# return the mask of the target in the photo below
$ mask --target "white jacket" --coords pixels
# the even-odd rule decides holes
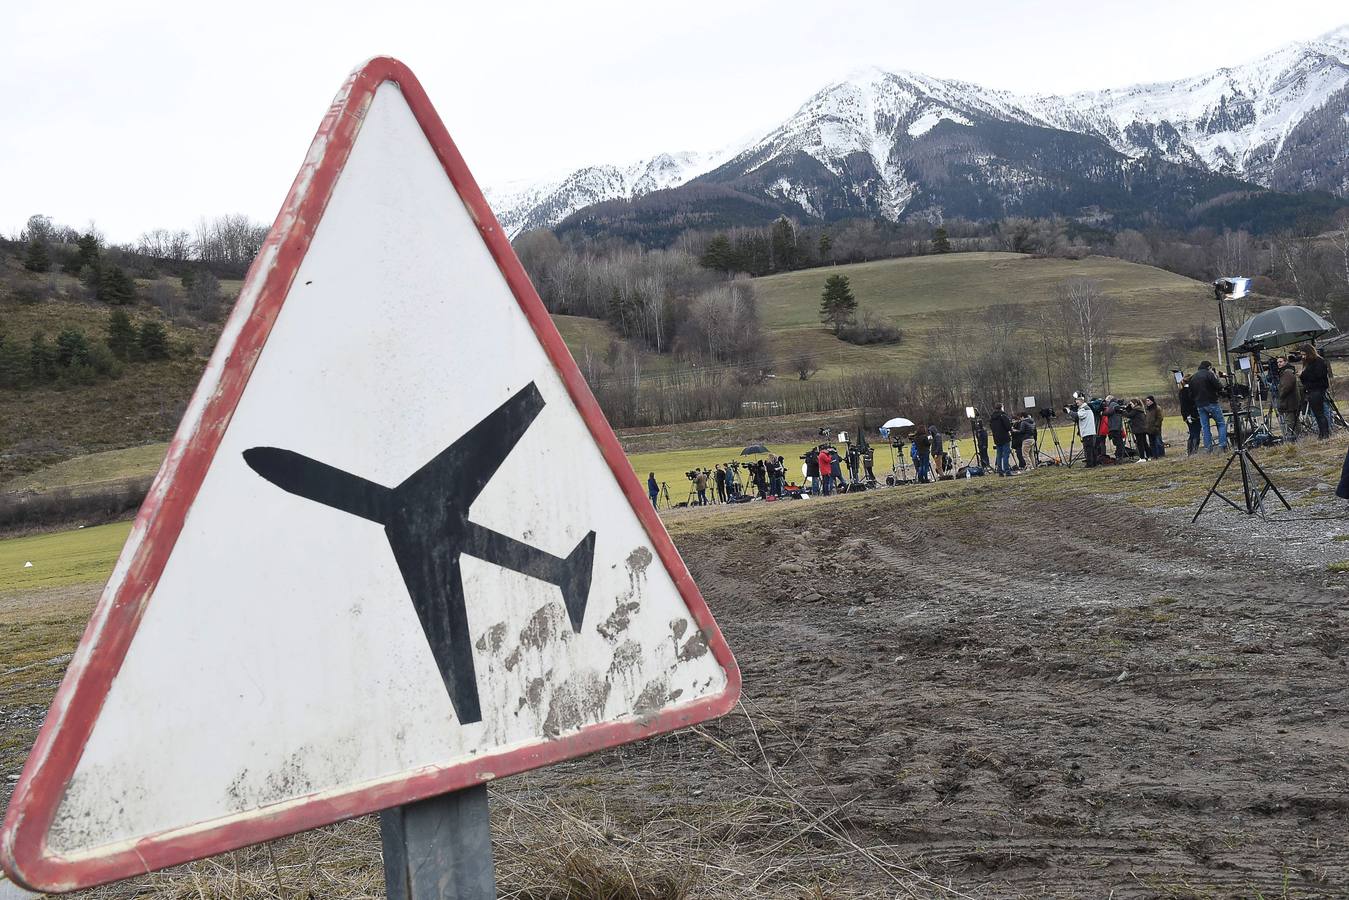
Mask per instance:
[[[1094,437],[1097,433],[1097,423],[1095,414],[1089,405],[1083,403],[1078,406],[1075,415],[1078,422],[1079,435],[1084,438],[1089,437]]]

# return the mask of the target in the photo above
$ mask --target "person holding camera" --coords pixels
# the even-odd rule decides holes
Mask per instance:
[[[874,448],[868,443],[862,453],[862,461],[867,485],[872,485],[876,484],[877,480],[873,470],[874,462]]]
[[[832,496],[834,476],[832,457],[827,447],[821,446],[817,450],[819,477],[823,485],[823,496]]]
[[[1303,344],[1298,348],[1303,358],[1303,369],[1299,377],[1306,396],[1306,400],[1317,423],[1318,437],[1323,440],[1330,438],[1330,420],[1327,411],[1327,394],[1329,390],[1330,370],[1328,363],[1311,344]]]
[[[1105,423],[1104,429],[1106,435],[1114,446],[1115,454],[1113,459],[1117,462],[1122,462],[1125,454],[1124,424],[1125,418],[1125,407],[1112,395],[1106,395],[1103,411]]]
[[[1190,385],[1198,419],[1202,427],[1202,436],[1205,452],[1212,453],[1213,443],[1210,422],[1216,422],[1218,430],[1218,441],[1221,450],[1226,451],[1228,447],[1227,425],[1219,401],[1223,389],[1220,380],[1213,370],[1211,361],[1205,360],[1200,363],[1199,370],[1190,378]]]
[[[697,495],[697,505],[704,506],[708,504],[707,492],[708,480],[708,474],[706,469],[697,471],[694,479],[694,483]]]
[[[982,419],[975,419],[974,435],[976,454],[979,466],[986,472],[990,467],[990,463],[988,451],[989,443],[989,433]]]
[[[995,448],[995,470],[999,476],[1007,476],[1012,474],[1010,463],[1013,424],[1008,414],[1004,411],[1003,404],[995,403],[993,413],[990,418],[990,429]]]
[[[1084,464],[1086,468],[1092,468],[1098,466],[1097,424],[1096,415],[1090,404],[1084,401],[1079,394],[1074,394],[1074,403],[1064,408],[1065,412],[1075,423],[1083,446]]]
[[[1014,447],[1018,457],[1018,467],[1022,470],[1036,467],[1037,463],[1035,449],[1038,435],[1033,416],[1030,412],[1024,412],[1015,426]]]
[[[1133,438],[1138,457],[1137,462],[1144,462],[1149,460],[1151,456],[1151,445],[1146,424],[1146,410],[1142,402],[1136,399],[1132,399],[1126,403],[1123,411],[1127,420],[1129,431]]]
[[[820,474],[817,448],[813,448],[800,457],[805,463],[805,477],[809,479],[810,485],[810,494],[817,497],[820,493]]]

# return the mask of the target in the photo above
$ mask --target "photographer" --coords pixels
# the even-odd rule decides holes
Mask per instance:
[[[995,468],[998,476],[1007,476],[1012,474],[1010,466],[1010,451],[1013,427],[1010,417],[1004,410],[1002,403],[995,403],[993,413],[990,419],[990,428],[995,448]]]
[[[719,503],[724,504],[727,502],[727,472],[722,464],[717,464],[713,476],[713,482],[716,496]]]
[[[1165,455],[1165,448],[1162,436],[1163,424],[1163,416],[1153,394],[1144,398],[1145,422],[1145,433],[1148,439],[1149,449],[1149,457],[1153,459],[1159,458]]]
[[[829,445],[828,450],[831,461],[831,466],[835,483],[835,488],[836,492],[842,492],[846,491],[846,483],[843,472],[843,463],[841,455],[838,452],[836,447]]]
[[[918,483],[929,483],[931,440],[926,430],[918,428],[913,441],[913,451],[917,472]]]
[[[1124,406],[1124,414],[1127,419],[1129,431],[1133,437],[1136,450],[1138,454],[1137,462],[1144,462],[1149,460],[1151,456],[1151,444],[1146,425],[1146,410],[1142,402],[1136,399],[1132,399]]]
[[[874,460],[874,448],[868,443],[862,454],[862,460],[867,484],[872,485],[876,484],[877,480],[873,470]]]
[[[805,473],[810,483],[810,494],[813,496],[818,496],[820,492],[820,473],[817,448],[813,448],[800,457],[805,463],[806,468]]]
[[[1124,423],[1125,416],[1124,407],[1113,395],[1107,395],[1104,405],[1105,431],[1115,450],[1114,460],[1121,463],[1125,454]]]
[[[1198,449],[1200,442],[1200,429],[1197,408],[1193,397],[1190,376],[1182,376],[1177,396],[1181,415],[1187,426],[1188,431],[1187,446],[1187,455],[1193,455]]]
[[[780,456],[774,457],[770,456],[769,470],[770,480],[770,485],[769,490],[772,495],[780,498],[783,494],[784,480],[786,471],[784,458]]]
[[[694,483],[697,494],[697,505],[704,506],[708,504],[707,492],[708,480],[708,474],[706,469],[695,472]]]
[[[927,430],[930,442],[931,462],[935,480],[940,480],[944,473],[945,465],[943,436],[939,428],[935,424],[929,426]]]
[[[1220,380],[1214,372],[1210,361],[1205,360],[1200,363],[1199,370],[1190,378],[1190,385],[1198,419],[1202,425],[1202,437],[1205,451],[1211,453],[1213,446],[1210,422],[1216,422],[1218,429],[1218,438],[1220,449],[1224,451],[1228,449],[1227,425],[1219,401],[1223,389]]]
[[[1327,404],[1326,396],[1329,389],[1330,369],[1326,361],[1311,344],[1303,344],[1298,348],[1304,360],[1300,380],[1306,395],[1306,400],[1317,423],[1318,437],[1323,440],[1330,438],[1330,420],[1326,410]]]
[[[1036,455],[1037,430],[1033,416],[1030,412],[1024,412],[1017,423],[1014,441],[1014,445],[1018,458],[1018,467],[1022,470],[1029,468],[1035,468],[1037,464]]]
[[[989,441],[989,432],[981,419],[975,419],[975,425],[974,436],[976,452],[979,466],[986,471],[990,468],[990,463],[988,451]]]
[[[817,449],[819,476],[823,486],[823,496],[830,496],[833,492],[833,485],[834,477],[832,457],[827,447],[822,446]]]
[[[1082,400],[1079,395],[1075,395],[1074,403],[1065,408],[1065,413],[1075,422],[1082,444],[1086,469],[1098,466],[1098,449],[1096,439],[1097,425],[1096,416],[1091,406]]]
[[[1276,391],[1278,411],[1284,439],[1291,443],[1296,443],[1299,427],[1299,420],[1305,399],[1295,366],[1291,363],[1289,358],[1280,356],[1276,361],[1279,373]]]
[[[654,508],[659,508],[659,497],[660,491],[653,472],[650,472],[647,480],[647,491]]]

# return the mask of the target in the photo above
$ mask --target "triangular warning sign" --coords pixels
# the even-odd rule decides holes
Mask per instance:
[[[499,226],[415,77],[397,61],[376,58],[354,73],[330,109],[243,291],[44,725],[6,814],[0,860],[17,881],[40,890],[67,890],[132,875],[478,783],[697,722],[726,712],[739,696],[739,671],[717,627]]]

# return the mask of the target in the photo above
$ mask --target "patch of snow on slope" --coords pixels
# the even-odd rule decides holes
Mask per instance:
[[[970,119],[948,110],[928,110],[921,115],[908,126],[907,132],[912,137],[920,137],[929,131],[944,119],[966,126],[971,125]]]

